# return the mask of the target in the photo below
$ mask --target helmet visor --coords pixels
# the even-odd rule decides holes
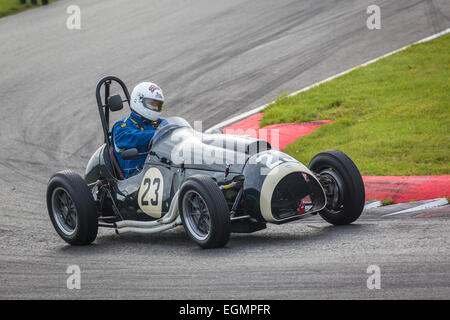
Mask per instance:
[[[142,102],[143,102],[144,107],[153,111],[160,112],[161,112],[163,105],[163,101],[161,101],[149,98],[143,98]]]

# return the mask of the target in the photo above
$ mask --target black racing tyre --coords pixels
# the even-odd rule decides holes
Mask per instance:
[[[231,231],[231,224],[230,215],[227,203],[223,194],[217,184],[209,177],[205,175],[194,175],[186,180],[181,187],[178,200],[179,202],[179,209],[183,225],[189,237],[202,248],[217,248],[225,246],[229,239]]]
[[[337,225],[344,225],[349,224],[357,220],[363,211],[365,200],[365,193],[364,184],[360,173],[354,162],[348,156],[342,152],[337,150],[328,150],[318,154],[313,157],[308,166],[310,170],[319,175],[319,180],[326,193],[327,199],[327,205],[320,213],[323,219],[332,224]]]
[[[51,221],[55,229],[62,239],[72,245],[87,245],[94,241],[97,235],[98,229],[98,218],[96,206],[92,195],[85,181],[76,173],[70,170],[65,170],[54,174],[49,181],[47,188],[47,207]]]

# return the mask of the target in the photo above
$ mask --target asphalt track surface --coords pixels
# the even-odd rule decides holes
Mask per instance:
[[[48,219],[44,197],[48,178],[56,171],[70,167],[82,173],[90,156],[102,141],[94,94],[95,83],[103,76],[112,74],[120,77],[131,87],[143,80],[151,80],[161,85],[166,94],[166,115],[180,115],[190,121],[203,120],[204,129],[227,118],[270,101],[285,92],[291,92],[450,27],[450,3],[444,0],[362,1],[180,1],[90,1],[60,1],[49,6],[0,19],[0,286],[0,298],[149,298],[156,299],[225,298],[273,298],[277,299],[330,298],[450,298],[449,209],[443,206],[438,213],[426,211],[422,216],[381,217],[376,211],[365,212],[360,220],[347,227],[332,227],[318,217],[306,222],[277,226],[250,235],[233,235],[226,248],[218,250],[202,250],[188,240],[181,227],[164,233],[147,236],[125,235],[119,237],[109,230],[102,230],[94,244],[86,247],[69,247],[58,237]],[[366,8],[370,3],[381,6],[382,30],[370,31],[366,28]],[[73,4],[80,5],[82,14],[82,30],[68,30],[65,26],[67,17],[66,8]],[[66,268],[73,264],[79,265],[82,273],[81,290],[68,290]],[[381,290],[369,290],[366,286],[368,266],[374,264],[381,268]]]

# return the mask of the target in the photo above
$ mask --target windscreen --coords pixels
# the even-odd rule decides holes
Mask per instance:
[[[155,145],[156,142],[163,136],[167,133],[174,130],[178,128],[192,128],[188,122],[184,119],[180,117],[170,117],[165,119],[161,122],[161,123],[152,140],[152,144]]]

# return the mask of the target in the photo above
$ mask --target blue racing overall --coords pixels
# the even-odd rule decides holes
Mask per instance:
[[[130,116],[115,123],[112,129],[111,139],[111,143],[119,165],[126,179],[138,173],[145,161],[146,155],[130,160],[123,160],[121,156],[121,152],[127,149],[133,148],[137,148],[138,152],[141,153],[147,152],[147,147],[157,128],[164,119],[160,118],[156,121],[150,122],[146,121],[134,112],[131,112]]]

